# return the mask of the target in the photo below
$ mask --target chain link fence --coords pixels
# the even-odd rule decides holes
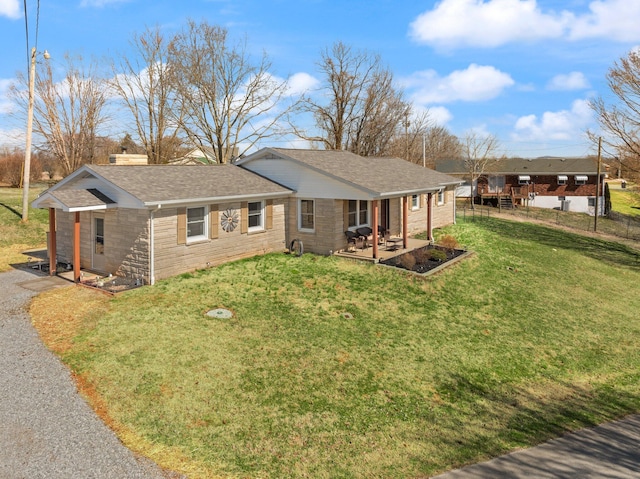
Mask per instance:
[[[456,215],[457,221],[479,221],[492,217],[499,217],[511,216],[553,224],[576,230],[591,232],[596,231],[595,217],[585,214],[550,209],[526,207],[521,207],[510,209],[476,205],[473,209],[469,204],[457,206]],[[614,212],[610,212],[608,216],[597,218],[597,232],[632,240],[640,241],[640,218]]]

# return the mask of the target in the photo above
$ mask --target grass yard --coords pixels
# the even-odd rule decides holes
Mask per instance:
[[[22,214],[22,201],[23,189],[0,187],[0,272],[8,270],[12,263],[23,263],[27,258],[20,252],[32,248],[46,246],[46,232],[48,228],[48,211],[39,209],[29,208],[29,220],[26,224],[21,222]],[[29,190],[31,203],[44,188],[36,184]]]
[[[623,214],[635,217],[640,217],[640,192],[637,187],[630,183],[627,183],[627,188],[623,189],[620,188],[619,183],[616,183],[615,186],[610,185],[610,191],[612,207],[613,211]]]
[[[531,224],[492,219],[461,224],[444,229],[477,254],[426,281],[392,269],[330,257],[267,255],[181,276],[111,298],[82,288],[67,288],[42,294],[32,303],[31,314],[46,343],[72,368],[85,395],[130,448],[146,454],[163,466],[197,477],[279,478],[283,477],[346,478],[395,478],[422,477],[539,442],[562,433],[640,411],[640,257],[638,251],[620,245]],[[233,319],[208,318],[204,312],[220,306],[234,311]]]

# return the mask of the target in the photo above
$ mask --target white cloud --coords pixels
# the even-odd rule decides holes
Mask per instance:
[[[14,109],[14,103],[10,100],[8,95],[10,86],[15,82],[11,79],[0,79],[0,114],[6,114],[11,113]]]
[[[440,126],[444,126],[453,119],[453,115],[451,113],[446,107],[441,106],[429,107],[429,117],[435,124]]]
[[[20,13],[20,6],[18,0],[0,0],[0,16],[5,16],[11,19],[15,19],[20,18],[21,14]]]
[[[456,101],[482,101],[492,99],[500,95],[502,91],[515,83],[511,76],[491,66],[486,66],[471,64],[467,69],[454,71],[445,77],[440,77],[435,70],[426,70],[414,73],[411,77],[405,78],[402,82],[403,86],[409,91],[412,98],[417,104],[425,104],[444,103]]]
[[[468,46],[479,47],[494,47],[512,42],[533,41],[548,39],[563,39],[575,40],[587,38],[604,38],[620,41],[636,41],[640,39],[640,29],[636,28],[640,21],[640,2],[625,0],[597,0],[590,3],[588,13],[577,13],[566,10],[559,11],[551,10],[543,11],[534,0],[443,0],[433,8],[419,15],[410,25],[410,36],[417,42],[447,48]]]
[[[82,0],[80,4],[81,7],[95,7],[100,8],[114,4],[125,3],[131,0]]]
[[[583,73],[579,72],[572,72],[568,74],[561,74],[557,75],[551,79],[547,86],[548,90],[558,90],[565,91],[586,89],[590,87],[589,83]]]
[[[554,112],[548,111],[542,114],[540,118],[533,114],[521,117],[516,121],[512,135],[512,140],[524,141],[572,140],[581,135],[586,128],[593,120],[593,113],[587,100],[580,99],[574,101],[570,110],[563,110]]]
[[[310,90],[315,88],[320,84],[319,80],[312,76],[306,73],[303,72],[292,75],[288,80],[287,96],[294,96],[303,94]]]
[[[16,128],[12,129],[0,129],[0,147],[24,147],[26,139],[26,134],[25,129],[19,129]]]
[[[638,27],[640,20],[640,3],[636,0],[600,0],[589,3],[589,14],[578,17],[571,27],[570,38],[576,40],[586,38],[607,38],[621,42],[636,41],[640,40],[640,31]]]

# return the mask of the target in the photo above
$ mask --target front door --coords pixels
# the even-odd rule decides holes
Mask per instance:
[[[390,199],[384,199],[381,201],[380,218],[380,224],[385,231],[389,230],[390,226],[389,220],[390,204]]]
[[[505,185],[505,176],[489,176],[488,180],[489,186],[489,192],[494,193],[502,193]]]
[[[105,238],[104,215],[103,213],[93,213],[92,230],[92,269],[101,272],[105,272]]]

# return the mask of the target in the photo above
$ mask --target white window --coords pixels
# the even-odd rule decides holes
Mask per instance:
[[[528,184],[530,181],[530,175],[519,175],[518,180],[520,185]]]
[[[437,192],[437,204],[440,205],[444,205],[445,201],[445,193],[443,189],[442,189]]]
[[[420,195],[412,195],[411,200],[411,209],[414,210],[418,210],[420,207]]]
[[[299,199],[299,219],[298,230],[304,231],[313,232],[315,228],[315,201],[310,199]]]
[[[575,184],[578,185],[585,185],[588,179],[588,176],[584,175],[576,175],[575,178]]]
[[[353,228],[361,226],[369,225],[369,205],[368,201],[362,200],[348,200],[348,227]]]
[[[595,207],[596,205],[596,198],[594,197],[589,197],[588,200],[588,207]]]
[[[560,185],[566,185],[568,180],[568,176],[566,175],[558,175],[557,180],[557,184]]]
[[[207,208],[203,206],[204,207],[187,208],[187,241],[192,242],[207,239],[208,219]]]
[[[264,203],[261,201],[257,202],[248,202],[248,231],[260,231],[264,230]]]

